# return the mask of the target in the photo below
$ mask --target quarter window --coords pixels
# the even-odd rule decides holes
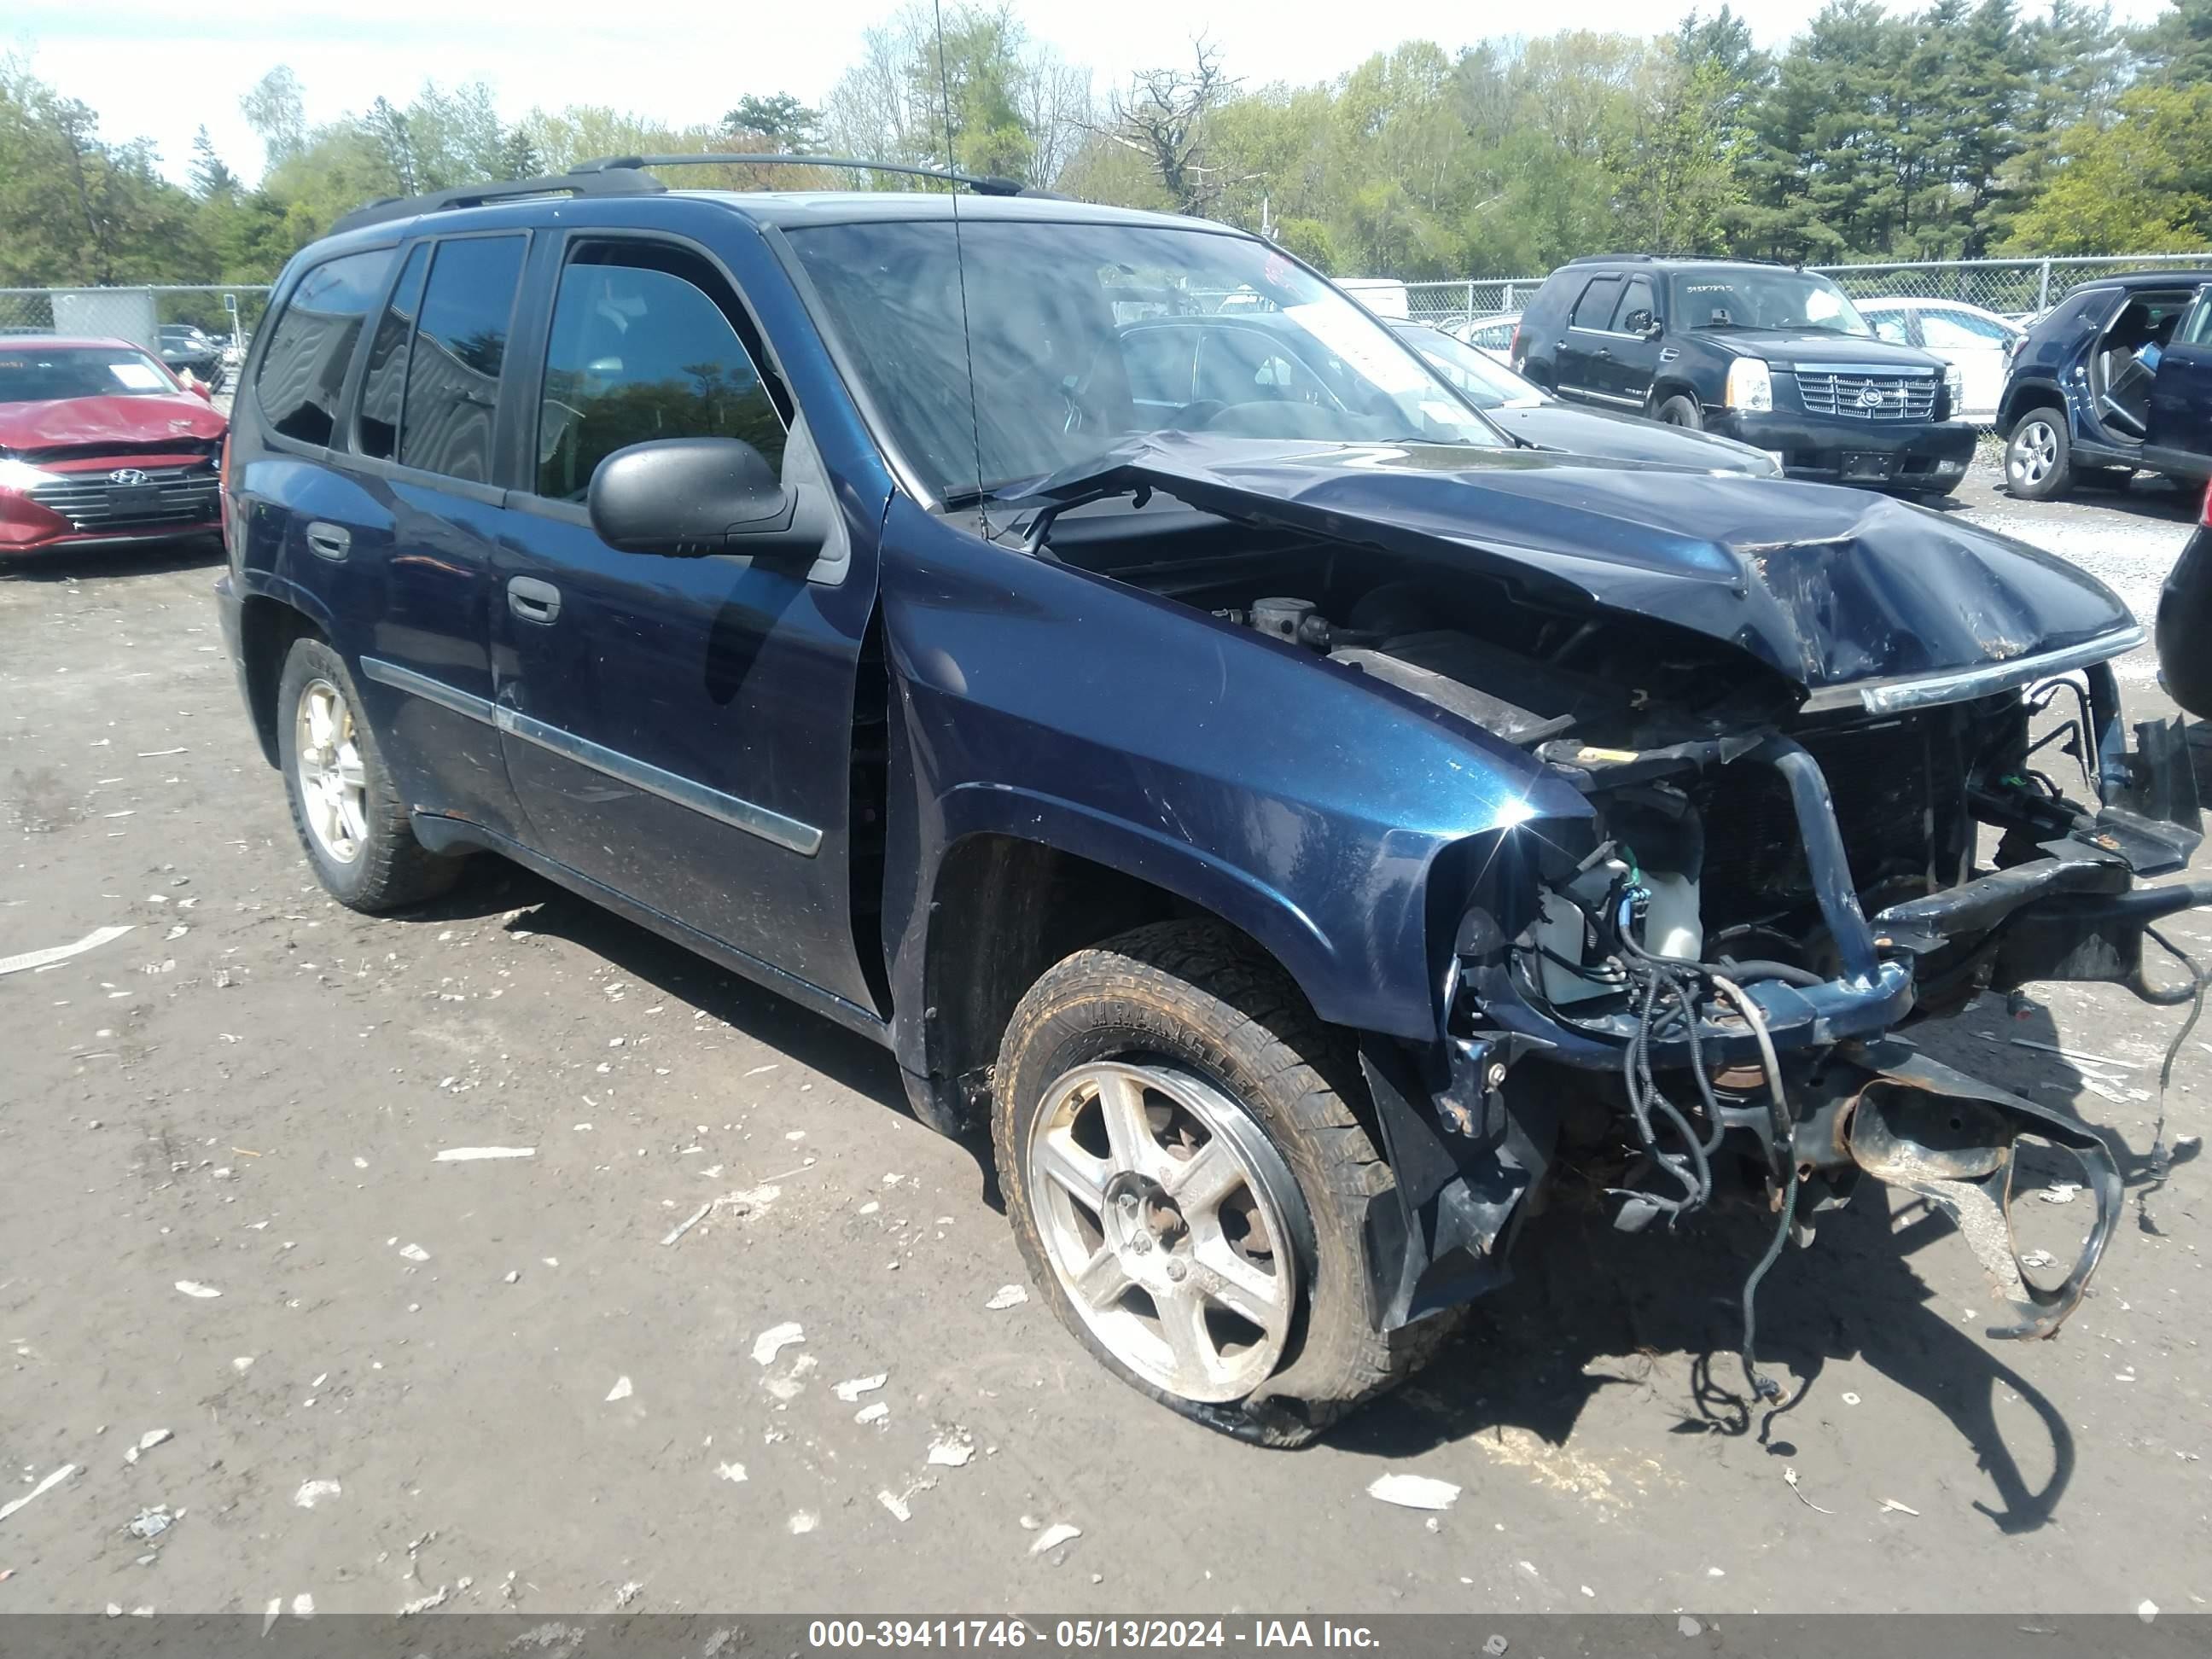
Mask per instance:
[[[295,288],[274,326],[256,371],[255,391],[264,416],[276,434],[308,444],[327,447],[337,429],[337,413],[345,377],[366,318],[388,279],[394,254],[391,249],[378,249],[331,260],[310,270]]]
[[[659,245],[586,246],[563,270],[555,306],[537,427],[536,489],[542,496],[583,501],[598,464],[617,450],[642,442],[680,437],[715,436],[745,441],[780,469],[785,443],[786,424],[747,337],[757,338],[719,276],[696,255]]]
[[[447,240],[436,246],[409,358],[398,458],[400,465],[468,482],[488,483],[492,476],[494,422],[510,318],[524,257],[525,238],[514,235]]]

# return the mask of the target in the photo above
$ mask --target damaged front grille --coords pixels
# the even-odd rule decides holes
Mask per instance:
[[[1856,887],[1862,894],[1948,884],[1960,879],[1968,812],[1948,710],[1869,726],[1798,734],[1826,777]],[[1705,826],[1703,903],[1711,929],[1771,920],[1813,907],[1815,896],[1803,841],[1786,784],[1770,766],[1735,765],[1710,769],[1691,792]]]
[[[1808,413],[1877,421],[1924,421],[1932,417],[1938,386],[1936,377],[1837,372],[1813,372],[1800,368],[1796,377],[1802,401]]]
[[[36,504],[64,517],[77,532],[119,532],[153,530],[206,523],[218,516],[218,473],[205,462],[191,465],[144,469],[125,467],[106,472],[77,473],[36,486],[29,494]]]

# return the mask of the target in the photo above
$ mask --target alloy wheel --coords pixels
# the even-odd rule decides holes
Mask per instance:
[[[2011,441],[2008,459],[2009,476],[2014,483],[2025,486],[2039,485],[2049,476],[2057,462],[2058,440],[2056,432],[2048,421],[2037,416],[2024,422]]]
[[[342,692],[328,679],[315,678],[302,686],[295,711],[295,770],[303,817],[319,847],[336,863],[350,864],[359,857],[368,833],[365,764],[356,741],[355,718]]]
[[[1176,1066],[1112,1061],[1089,1064],[1064,1073],[1050,1085],[1029,1137],[1025,1170],[1042,1241],[1054,1274],[1090,1330],[1127,1367],[1155,1386],[1194,1401],[1220,1402],[1248,1395],[1279,1366],[1291,1334],[1300,1271],[1289,1220],[1303,1212],[1295,1182],[1280,1157],[1240,1109],[1208,1082]]]

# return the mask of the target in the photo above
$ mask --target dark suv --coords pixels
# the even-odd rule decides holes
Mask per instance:
[[[1868,493],[1559,455],[1505,439],[1383,324],[1285,252],[1228,228],[974,186],[970,194],[668,191],[637,162],[368,209],[287,267],[241,380],[226,469],[222,621],[250,714],[321,882],[357,909],[397,909],[449,885],[472,851],[509,857],[890,1048],[917,1117],[950,1133],[989,1127],[1006,1210],[1034,1277],[1069,1330],[1123,1379],[1194,1419],[1268,1443],[1297,1443],[1418,1363],[1467,1300],[1500,1281],[1522,1219],[1563,1170],[1634,1229],[1747,1190],[1782,1243],[1872,1173],[1960,1213],[1998,1285],[1996,1334],[2046,1334],[2076,1302],[2119,1213],[2119,1175],[2100,1139],[2071,1115],[1945,1069],[1887,1036],[1907,1018],[2029,977],[2139,978],[2143,923],[2207,896],[2133,878],[2179,867],[2194,837],[2117,805],[2127,776],[2112,659],[2142,635],[2110,591],[2053,556]],[[2080,1156],[2098,1219],[2061,1285],[2029,1285],[2002,1240],[2012,1144],[2024,1132]],[[1158,319],[1207,314],[1221,294],[1249,294],[1279,329],[1210,380],[1146,372]],[[2027,760],[2030,683],[2079,671],[2096,788],[2069,801]],[[1297,365],[1327,360],[1327,398]]]
[[[1772,453],[1790,477],[1947,494],[1964,478],[1975,447],[1972,430],[1951,418],[1960,398],[1959,371],[1929,353],[1878,339],[1837,283],[1820,274],[1772,264],[1609,254],[1577,259],[1552,273],[1524,312],[1510,351],[1515,368],[1564,398],[1635,411],[1680,426],[1713,430]]]
[[[2006,480],[2010,493],[2030,499],[2051,499],[2084,478],[2120,483],[2138,468],[2192,482],[2212,477],[2212,269],[2131,273],[2081,284],[2034,324],[2013,359],[1999,410],[1999,430],[2007,434]]]

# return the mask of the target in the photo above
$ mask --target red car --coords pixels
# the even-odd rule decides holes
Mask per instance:
[[[200,386],[187,387],[152,354],[124,340],[35,336],[0,338],[0,557],[52,548],[102,546],[221,534],[218,466],[228,422]]]

